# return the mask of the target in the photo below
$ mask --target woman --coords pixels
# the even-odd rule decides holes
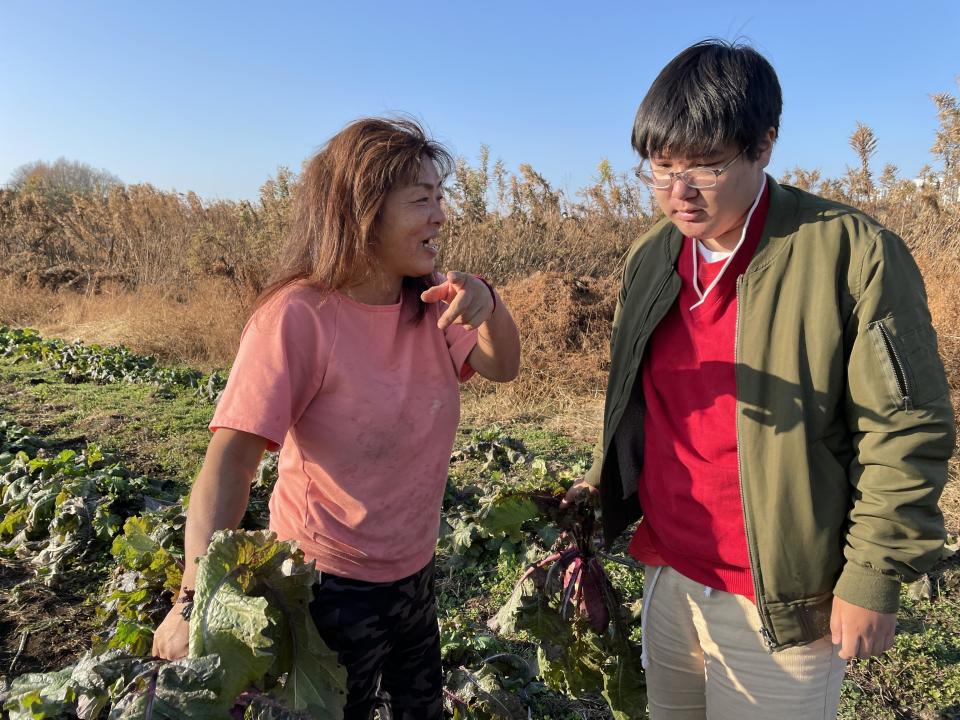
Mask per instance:
[[[459,414],[458,384],[476,372],[496,382],[514,379],[520,362],[517,326],[494,289],[484,279],[459,272],[435,275],[438,236],[445,221],[441,183],[453,165],[449,153],[409,120],[361,119],[337,133],[307,165],[297,189],[295,215],[277,274],[246,326],[231,375],[210,426],[214,433],[190,497],[184,555],[191,559],[204,554],[213,531],[237,526],[246,509],[250,482],[264,450],[280,450],[279,477],[270,502],[270,526],[283,540],[295,540],[322,573],[311,609],[320,633],[349,672],[345,718],[370,718],[379,696],[389,700],[395,718],[442,718],[441,669],[433,581],[433,561],[442,496]],[[187,654],[189,629],[176,604],[155,632],[154,653],[170,659]],[[196,564],[187,561],[180,595],[188,594],[195,580]]]

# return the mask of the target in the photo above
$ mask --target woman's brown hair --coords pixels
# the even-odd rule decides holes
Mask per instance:
[[[364,118],[352,122],[334,136],[305,165],[294,192],[293,217],[281,250],[277,267],[257,301],[256,307],[287,285],[303,280],[327,292],[363,280],[375,267],[373,247],[377,241],[378,219],[387,193],[393,188],[417,183],[423,157],[430,158],[442,179],[448,177],[455,163],[447,148],[428,138],[418,122],[405,118]],[[419,294],[434,284],[431,276],[403,279],[405,301],[416,299],[416,319],[421,319],[426,311]]]

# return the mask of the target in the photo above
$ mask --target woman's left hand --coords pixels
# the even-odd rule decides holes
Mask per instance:
[[[520,343],[518,330],[508,309],[493,289],[478,277],[465,273],[453,271],[446,273],[446,281],[423,292],[421,298],[425,303],[445,302],[448,306],[439,319],[437,325],[443,331],[455,322],[469,330],[478,329],[477,342],[467,359],[470,366],[483,377],[498,382],[506,382],[515,378],[519,370],[520,356]]]
[[[486,283],[474,276],[466,273],[451,271],[446,273],[446,281],[423,292],[420,298],[426,303],[445,302],[448,306],[437,322],[441,331],[456,322],[468,330],[477,328],[491,317],[495,308],[492,292]]]

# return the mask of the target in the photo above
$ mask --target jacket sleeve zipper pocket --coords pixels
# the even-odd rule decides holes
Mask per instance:
[[[877,322],[876,326],[882,336],[887,355],[893,369],[901,402],[901,409],[907,412],[911,412],[914,408],[906,373],[904,366],[895,345],[886,328],[882,322]]]

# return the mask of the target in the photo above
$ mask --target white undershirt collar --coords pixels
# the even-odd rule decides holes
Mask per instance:
[[[715,251],[710,249],[705,246],[702,240],[696,240],[697,246],[700,255],[704,261],[709,264],[723,260],[733,254],[733,250],[727,250]]]

